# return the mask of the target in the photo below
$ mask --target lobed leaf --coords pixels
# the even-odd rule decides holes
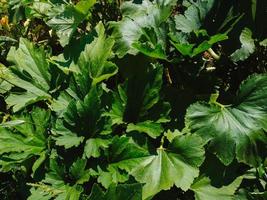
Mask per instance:
[[[266,130],[267,126],[266,118],[267,104],[266,105],[267,77],[265,73],[261,75],[255,75],[250,77],[245,81],[241,85],[236,97],[236,100],[234,104],[230,106],[221,106],[215,103],[198,102],[190,106],[187,111],[186,118],[186,126],[194,133],[199,135],[207,141],[210,141],[210,147],[212,150],[225,165],[229,165],[235,157],[240,161],[252,165],[257,166],[260,161],[257,150],[257,146],[258,142],[266,144],[267,140],[265,133],[261,130]]]

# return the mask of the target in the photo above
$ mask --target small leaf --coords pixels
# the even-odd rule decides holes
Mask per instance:
[[[85,159],[82,159],[78,158],[72,165],[69,170],[71,175],[76,182],[76,184],[82,184],[89,181],[91,174],[89,170],[86,170],[86,166],[87,162]]]
[[[25,123],[25,121],[23,120],[13,120],[11,121],[5,122],[0,124],[0,126],[6,128],[6,127],[10,127],[18,125]]]
[[[54,136],[53,138],[56,142],[56,145],[60,146],[64,146],[67,149],[74,147],[78,147],[83,141],[84,139],[85,138],[81,136],[77,136],[77,135],[66,128],[64,127],[61,120],[59,120],[58,122],[57,120],[56,126],[53,130],[52,128],[52,132]]]
[[[263,40],[259,43],[259,44],[264,47],[267,47],[267,38]]]
[[[164,133],[164,136],[169,140],[167,141],[172,142],[174,138],[178,137],[179,136],[183,135],[183,133],[176,129],[176,130],[172,132],[173,131],[168,130],[168,131]]]
[[[158,59],[167,60],[167,56],[164,50],[163,50],[161,45],[159,44],[158,44],[154,47],[150,47],[152,46],[147,43],[143,43],[137,42],[139,43],[133,43],[132,46],[133,47],[135,48],[140,52],[147,56]]]
[[[75,5],[75,9],[80,12],[84,15],[86,16],[88,13],[91,7],[92,8],[96,2],[96,0],[82,0],[80,1]]]
[[[37,170],[42,164],[46,159],[46,152],[45,151],[40,153],[40,157],[35,161],[32,167],[32,175],[34,178],[35,174],[35,173]]]
[[[148,120],[148,121],[141,122],[134,124],[132,123],[128,124],[126,132],[136,131],[141,133],[145,133],[149,135],[151,137],[155,139],[156,138],[161,135],[161,134],[164,130],[161,125],[161,124],[153,122],[153,121]]]
[[[105,149],[108,148],[111,141],[107,139],[96,138],[92,138],[87,140],[84,149],[84,154],[85,154],[87,158],[93,157],[96,158],[100,156],[101,154],[101,149]]]
[[[255,48],[255,43],[253,38],[252,37],[252,33],[250,29],[246,28],[241,32],[240,39],[240,41],[242,45],[240,49],[237,50],[233,53],[232,53],[230,57],[233,62],[243,61],[249,57],[253,52],[254,54]]]

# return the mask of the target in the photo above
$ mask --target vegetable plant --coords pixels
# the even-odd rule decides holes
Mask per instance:
[[[92,200],[147,200],[152,199],[217,200],[263,200],[267,198],[267,76],[266,72],[267,32],[258,26],[259,20],[266,15],[267,4],[260,1],[239,1],[224,3],[220,0],[135,0],[131,1],[111,0],[80,0],[76,1],[58,0],[13,0],[0,2],[0,47],[1,51],[0,64],[0,175],[1,179],[0,192],[3,199],[77,200],[81,199]]]

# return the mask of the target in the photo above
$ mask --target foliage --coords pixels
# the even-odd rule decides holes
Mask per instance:
[[[82,0],[78,1],[44,0],[2,1],[0,3],[0,94],[0,176],[4,181],[0,185],[1,198],[8,199],[76,200],[81,199],[95,200],[190,199],[203,200],[224,199],[257,200],[266,199],[267,181],[267,89],[266,32],[258,26],[259,19],[264,17],[264,4],[259,1],[245,1],[227,2],[220,0],[153,0],[128,1],[106,0]]]

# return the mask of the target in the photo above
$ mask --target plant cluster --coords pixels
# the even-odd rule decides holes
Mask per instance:
[[[0,96],[0,178],[0,194],[3,199],[54,200],[111,200],[173,199],[190,200],[267,200],[267,109],[267,29],[262,22],[267,12],[267,2],[258,0],[239,0],[226,2],[222,0],[135,0],[131,1],[113,0],[81,0],[77,1],[57,0],[0,0]]]

